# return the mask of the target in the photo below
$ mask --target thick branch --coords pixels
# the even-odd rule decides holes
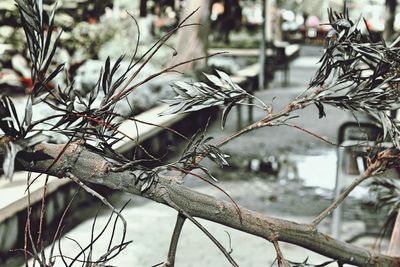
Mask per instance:
[[[173,177],[161,176],[158,183],[142,194],[141,190],[142,182],[135,183],[134,177],[129,170],[116,173],[110,171],[111,166],[105,159],[98,155],[77,144],[71,144],[60,158],[47,172],[51,175],[64,177],[66,173],[70,172],[83,181],[103,185],[115,190],[119,190],[138,195],[142,195],[147,198],[168,205],[165,201],[165,196],[183,210],[192,216],[201,218],[231,227],[271,241],[277,240],[295,244],[341,262],[362,266],[400,266],[400,258],[390,257],[334,239],[317,231],[306,225],[270,217],[244,208],[240,208],[242,220],[238,216],[236,207],[232,203],[196,192],[177,183]],[[63,148],[63,145],[40,144],[36,146],[32,152],[19,152],[18,160],[23,169],[32,171],[45,172]]]

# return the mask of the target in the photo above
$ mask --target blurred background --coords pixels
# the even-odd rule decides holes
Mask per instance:
[[[211,0],[207,1],[169,0],[140,0],[135,1],[115,0],[94,1],[72,0],[70,1],[58,1],[56,24],[59,28],[53,29],[59,32],[62,28],[61,47],[57,53],[57,61],[61,62],[68,61],[71,75],[83,80],[91,78],[80,76],[79,68],[88,60],[104,60],[108,55],[115,59],[122,53],[132,53],[138,32],[130,16],[134,16],[138,21],[141,31],[140,43],[138,56],[147,49],[149,44],[176,26],[185,13],[185,9],[202,7],[198,13],[205,14],[201,21],[204,34],[200,33],[200,42],[204,43],[203,47],[219,48],[223,47],[234,48],[257,48],[266,40],[268,45],[278,42],[285,42],[303,44],[322,45],[329,29],[326,9],[343,10],[344,0],[329,1],[295,0]],[[23,31],[19,27],[18,14],[13,0],[1,0],[0,5],[0,70],[0,86],[7,83],[12,93],[28,91],[30,84]],[[400,14],[397,14],[397,0],[348,0],[347,5],[351,16],[355,21],[361,14],[366,22],[366,28],[378,36],[383,35],[386,40],[391,41],[400,29]],[[165,65],[171,58],[161,51],[152,63]],[[177,35],[170,44],[184,54],[181,41]],[[47,0],[44,7],[48,9],[56,1]],[[262,34],[265,28],[266,34],[264,38]],[[360,23],[360,27],[364,27],[364,23]],[[85,87],[85,83],[78,86]],[[266,9],[267,15],[263,15]]]

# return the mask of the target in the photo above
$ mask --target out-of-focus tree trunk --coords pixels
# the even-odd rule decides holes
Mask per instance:
[[[147,0],[140,0],[140,17],[146,17],[147,15]]]
[[[394,27],[395,13],[397,5],[397,0],[386,0],[386,20],[385,25],[384,38],[387,40],[391,38],[393,36],[394,32]]]
[[[197,23],[202,25],[200,26],[194,26],[186,27],[178,31],[176,49],[178,53],[173,59],[172,65],[180,62],[207,55],[209,27],[210,7],[210,0],[199,0],[197,1],[186,1],[186,4],[180,16],[181,19],[185,18],[191,13],[198,8],[200,9],[185,23]],[[186,64],[176,69],[179,71],[190,71],[196,68],[202,68],[206,65],[206,61],[204,60]]]
[[[181,6],[180,0],[175,0],[174,3],[174,8],[175,10],[179,10]]]

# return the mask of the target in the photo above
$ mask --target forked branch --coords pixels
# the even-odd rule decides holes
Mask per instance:
[[[213,197],[199,193],[177,183],[174,178],[160,175],[158,183],[152,185],[144,194],[141,189],[143,181],[135,183],[132,171],[112,172],[110,164],[101,156],[82,148],[77,160],[72,158],[79,144],[73,144],[68,147],[59,161],[48,170],[49,174],[64,178],[68,172],[79,178],[84,182],[100,184],[114,190],[121,190],[132,194],[141,195],[152,200],[170,206],[174,202],[173,208],[181,210],[192,217],[201,218],[234,228],[271,241],[276,239],[297,245],[342,262],[362,266],[396,266],[400,265],[400,259],[383,255],[377,252],[372,252],[366,249],[334,239],[311,228],[306,224],[301,224],[274,218],[240,207],[242,220],[239,219],[235,205],[230,202],[219,200]],[[17,158],[21,167],[25,169],[38,172],[47,170],[64,145],[41,144],[36,146],[31,153],[20,153]],[[171,199],[168,204],[165,199]]]

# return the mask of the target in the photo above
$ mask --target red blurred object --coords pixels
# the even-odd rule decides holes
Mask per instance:
[[[89,17],[87,22],[90,24],[96,24],[97,22],[96,18],[92,17]]]
[[[33,88],[33,82],[31,78],[32,77],[20,77],[19,80],[24,87],[25,87],[25,91],[28,93],[31,93]]]

